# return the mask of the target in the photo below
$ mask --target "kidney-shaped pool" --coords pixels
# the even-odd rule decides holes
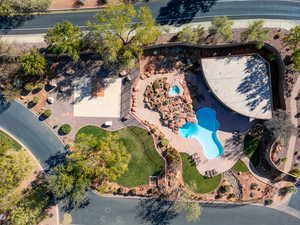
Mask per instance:
[[[196,117],[198,121],[198,124],[188,122],[183,126],[179,129],[179,133],[182,137],[187,138],[194,138],[202,145],[204,152],[205,156],[209,159],[216,158],[224,154],[224,149],[217,137],[216,132],[219,128],[220,124],[216,117],[216,112],[214,109],[207,107],[199,109],[196,113]]]

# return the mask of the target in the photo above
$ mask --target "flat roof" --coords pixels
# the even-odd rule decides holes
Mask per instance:
[[[262,119],[268,119],[272,118],[272,100],[271,83],[269,75],[269,65],[264,59],[257,55],[242,55],[240,56],[232,56],[205,58],[201,59],[204,76],[210,89],[222,103],[234,111],[240,114],[251,118]]]

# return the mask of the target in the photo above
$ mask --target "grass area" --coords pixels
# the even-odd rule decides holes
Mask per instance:
[[[234,170],[241,172],[249,172],[249,170],[245,163],[243,161],[239,160],[238,160],[233,167]]]
[[[259,150],[260,140],[252,136],[248,135],[245,137],[244,144],[244,153],[251,161],[254,166],[256,166],[258,165],[260,161],[259,156],[260,158]]]
[[[156,151],[152,137],[146,130],[138,127],[127,127],[115,132],[125,144],[127,150],[131,155],[131,159],[128,166],[128,171],[116,180],[116,182],[123,186],[132,187],[149,183],[149,176],[156,175],[162,171],[164,167],[164,161]],[[95,126],[87,126],[80,129],[77,135],[80,133],[91,134],[96,137],[100,138],[107,134],[110,131],[105,131],[105,130]]]
[[[209,178],[201,175],[198,171],[191,156],[185,153],[180,153],[181,155],[182,160],[183,164],[183,172],[184,182],[191,187],[192,190],[198,193],[206,193],[210,192],[214,190],[218,187],[222,180],[222,175],[219,175],[212,178]]]
[[[6,150],[13,150],[18,151],[22,149],[21,145],[12,138],[5,133],[1,131],[0,132],[0,152],[4,152]]]

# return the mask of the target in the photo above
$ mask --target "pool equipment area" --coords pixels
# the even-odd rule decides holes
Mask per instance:
[[[169,96],[177,96],[181,94],[182,92],[181,87],[180,86],[176,84],[177,85],[172,85],[169,90]]]
[[[220,124],[216,117],[216,112],[213,108],[205,107],[200,109],[196,113],[196,117],[198,121],[198,124],[188,122],[183,126],[179,129],[179,133],[182,137],[187,138],[194,138],[202,145],[205,156],[209,159],[213,159],[222,156],[224,153],[224,149],[217,137],[216,132],[219,128]]]

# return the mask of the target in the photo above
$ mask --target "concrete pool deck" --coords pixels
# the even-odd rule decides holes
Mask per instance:
[[[257,55],[242,55],[240,56],[214,57],[201,59],[202,67],[204,75],[209,87],[219,100],[234,111],[251,118],[262,119],[272,119],[272,105],[271,82],[268,75],[269,71],[268,63],[259,56]],[[226,83],[226,88],[223,87]]]
[[[197,168],[202,175],[205,175],[205,171],[215,169],[219,174],[231,168],[240,157],[242,153],[242,144],[239,145],[233,144],[233,136],[232,131],[237,130],[243,132],[250,128],[252,124],[249,119],[231,111],[220,103],[207,89],[201,78],[201,74],[196,74],[170,73],[168,74],[162,74],[154,75],[147,79],[138,81],[137,85],[138,89],[137,96],[137,106],[135,114],[142,120],[145,120],[154,125],[164,134],[169,141],[171,146],[181,152],[185,152],[191,155],[196,153],[201,161]],[[215,159],[208,160],[204,154],[201,144],[195,139],[186,139],[175,133],[167,127],[161,125],[159,114],[145,107],[143,100],[146,87],[155,80],[163,77],[167,77],[169,83],[185,79],[190,81],[198,86],[201,91],[204,100],[195,105],[197,109],[204,107],[209,107],[214,109],[217,113],[217,118],[220,123],[220,130],[217,131],[217,136],[225,151],[223,156]]]

